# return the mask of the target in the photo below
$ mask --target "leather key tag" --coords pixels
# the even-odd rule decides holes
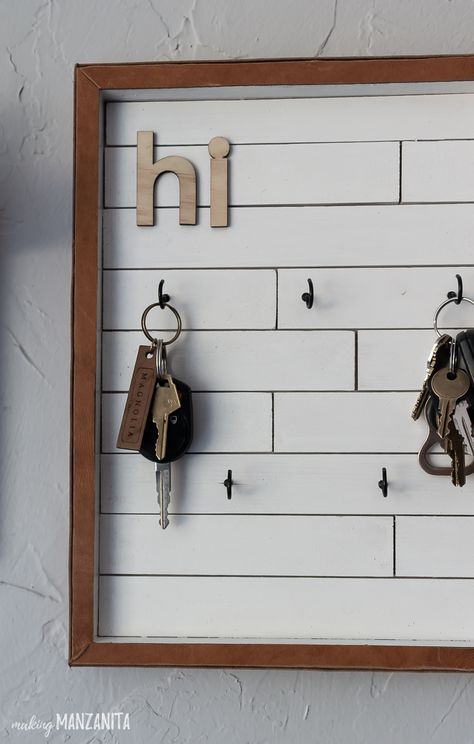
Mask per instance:
[[[139,347],[119,433],[116,446],[121,449],[140,451],[144,432],[155,388],[157,376],[156,363],[156,355],[157,351],[155,346],[145,345]]]

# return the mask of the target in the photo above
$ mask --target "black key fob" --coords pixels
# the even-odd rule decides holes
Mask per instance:
[[[474,409],[474,329],[469,329],[459,333],[456,338],[457,346],[457,366],[468,374],[472,383],[469,391],[464,397],[469,406],[469,416],[474,419],[470,409]]]
[[[457,366],[465,371],[471,377],[471,384],[474,379],[474,328],[460,332],[456,337],[457,349]]]
[[[153,401],[150,408],[141,447],[140,452],[146,459],[156,462],[173,462],[183,455],[191,445],[193,436],[192,394],[190,388],[180,380],[173,378],[180,401],[180,409],[169,415],[168,422],[165,459],[159,461],[156,455],[156,446],[158,435],[157,427],[153,420]]]

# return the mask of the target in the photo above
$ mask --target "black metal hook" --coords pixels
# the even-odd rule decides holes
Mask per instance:
[[[230,500],[232,497],[232,488],[233,484],[232,475],[232,470],[229,469],[228,472],[226,480],[223,483],[227,490],[227,498]]]
[[[308,309],[312,308],[314,301],[314,289],[312,280],[309,278],[307,279],[309,291],[302,294],[301,299],[305,302]]]
[[[383,497],[387,497],[388,493],[388,488],[387,471],[385,467],[383,467],[382,470],[382,479],[378,481],[378,486],[382,491]]]
[[[448,299],[452,299],[456,298],[454,301],[455,304],[458,305],[460,304],[463,298],[463,284],[462,277],[457,273],[456,276],[458,287],[457,292],[451,291],[447,294]]]
[[[159,283],[158,292],[158,302],[160,306],[161,309],[164,309],[165,304],[169,302],[170,301],[170,297],[167,293],[163,294],[163,290],[164,280],[163,278]]]

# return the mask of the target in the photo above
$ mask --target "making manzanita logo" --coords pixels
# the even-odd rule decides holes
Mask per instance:
[[[130,714],[118,711],[120,712],[96,713],[83,712],[56,714],[55,720],[44,721],[38,718],[34,715],[27,721],[13,721],[10,728],[20,731],[31,731],[42,732],[45,738],[48,738],[53,730],[76,731],[101,731],[130,730]]]

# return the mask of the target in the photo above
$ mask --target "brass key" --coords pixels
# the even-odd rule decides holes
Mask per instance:
[[[448,431],[448,427],[455,409],[456,402],[468,392],[470,387],[470,378],[466,373],[459,369],[455,372],[451,372],[448,366],[436,372],[433,377],[431,384],[433,392],[438,396],[439,400],[438,434],[442,439],[446,438]]]
[[[166,461],[166,457],[168,422],[169,415],[180,409],[181,405],[176,386],[170,374],[166,374],[156,385],[152,411],[153,420],[157,429],[157,436],[155,448],[156,457],[160,461],[155,464],[156,482],[160,512],[160,523],[163,530],[169,525],[168,510],[170,502],[171,482],[171,463]]]
[[[437,339],[432,349],[427,363],[426,372],[422,387],[420,391],[412,411],[412,419],[417,420],[423,410],[430,395],[430,381],[442,361],[439,357],[444,355],[442,353],[447,347],[452,340],[448,334],[444,334]]]
[[[166,384],[160,384],[163,380],[159,381],[156,386],[153,402],[153,421],[157,428],[156,454],[157,460],[164,461],[166,454],[166,447],[168,423],[168,419],[169,415],[178,410],[181,406],[177,389],[170,374],[166,374],[164,380],[166,380]]]

